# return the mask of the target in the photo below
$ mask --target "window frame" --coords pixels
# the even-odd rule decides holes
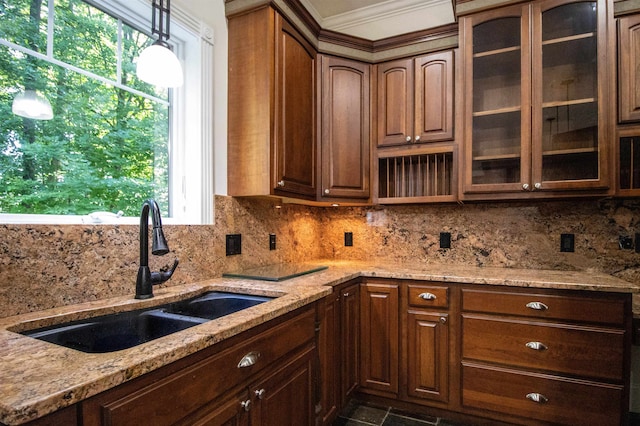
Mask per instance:
[[[170,206],[169,217],[163,218],[164,224],[213,224],[214,199],[213,194],[213,62],[214,43],[213,30],[180,8],[172,4],[171,15],[171,36],[168,42],[182,63],[185,74],[185,84],[179,88],[171,89],[169,96],[173,106],[170,110],[169,143],[169,192]],[[95,212],[87,215],[61,215],[0,213],[0,224],[138,224],[138,217],[119,216],[114,212]],[[151,36],[151,2],[144,0],[82,0],[88,4],[109,13],[124,22]],[[54,0],[48,0],[49,11],[47,54],[36,52],[0,39],[0,45],[16,49],[50,62],[99,80],[104,83],[114,85],[113,81],[53,58],[52,28]],[[120,84],[120,66],[115,86],[164,103],[168,102]]]

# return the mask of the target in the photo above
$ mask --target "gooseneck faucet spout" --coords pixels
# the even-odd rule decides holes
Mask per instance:
[[[169,253],[169,248],[162,229],[160,210],[155,200],[149,199],[143,203],[140,219],[140,262],[136,284],[136,299],[147,299],[153,297],[153,285],[167,281],[172,275],[178,265],[178,260],[176,259],[172,267],[167,271],[155,272],[151,272],[148,263],[148,228],[149,212],[151,209],[152,221],[152,254],[157,255],[164,255]]]

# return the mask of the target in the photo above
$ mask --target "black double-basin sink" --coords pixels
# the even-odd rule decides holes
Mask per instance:
[[[24,335],[84,352],[91,353],[107,353],[129,348],[230,314],[273,299],[272,297],[220,292],[213,291],[185,300],[140,310],[117,313],[20,332]]]

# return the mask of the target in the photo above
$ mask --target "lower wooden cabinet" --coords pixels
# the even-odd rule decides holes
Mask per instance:
[[[314,359],[316,355],[315,336],[316,311],[313,305],[284,320],[275,320],[233,338],[219,346],[214,346],[84,401],[81,405],[83,425],[123,425],[136,424],[171,425],[246,425],[281,424],[313,425],[315,421]]]

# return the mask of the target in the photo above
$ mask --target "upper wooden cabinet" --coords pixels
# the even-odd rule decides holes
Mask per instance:
[[[378,146],[404,145],[402,144],[453,140],[454,71],[453,52],[447,51],[410,59],[404,59],[380,64],[377,68],[378,90]]]
[[[303,36],[274,10],[268,6],[243,14],[230,17],[228,21],[229,41],[228,144],[228,192],[233,196],[279,195],[299,198],[316,199],[316,131],[315,127],[316,83],[316,52]]]
[[[640,15],[636,15],[621,17],[618,22],[618,118],[621,123],[636,122],[640,121],[640,87],[638,81],[640,62]]]
[[[321,149],[319,173],[321,180],[319,200],[346,199],[362,199],[366,200],[370,198],[370,89],[370,65],[364,63],[327,56],[320,56],[321,103],[320,124],[321,133],[320,142]]]
[[[604,0],[590,1],[544,0],[480,13],[461,18],[461,39],[464,61],[465,106],[463,188],[466,198],[501,198],[549,196],[549,191],[583,190],[604,195],[609,186],[612,167],[610,163],[613,134],[611,107],[613,49],[611,49],[611,3]],[[473,197],[473,193],[485,194]]]

